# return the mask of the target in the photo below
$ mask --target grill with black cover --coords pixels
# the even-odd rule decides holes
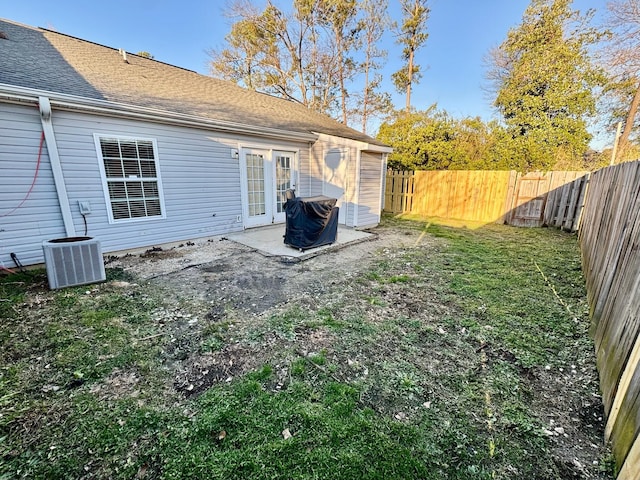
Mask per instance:
[[[337,199],[325,196],[303,197],[296,197],[292,190],[286,192],[287,201],[284,206],[286,214],[286,227],[284,239],[284,244],[303,250],[317,247],[334,243],[337,238],[338,214],[339,209],[336,205]]]

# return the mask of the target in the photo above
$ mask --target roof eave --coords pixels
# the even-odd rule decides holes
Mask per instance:
[[[326,137],[334,137],[345,138],[351,141],[356,146],[358,150],[367,152],[380,153],[384,153],[388,154],[393,152],[393,148],[389,146],[385,145],[375,144],[367,142],[357,139],[348,137],[344,137],[332,134],[323,133],[319,132],[314,132],[319,138]]]
[[[393,148],[388,146],[379,145],[371,144],[367,144],[367,148],[366,148],[362,150],[377,153],[384,153],[389,154],[393,152]]]

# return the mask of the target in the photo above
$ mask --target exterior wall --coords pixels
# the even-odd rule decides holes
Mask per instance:
[[[43,145],[37,177],[32,192],[20,207],[16,209],[25,198],[34,180],[36,169],[42,128],[38,108],[10,104],[0,103],[0,266],[11,268],[15,266],[10,254],[15,253],[20,262],[26,265],[42,262],[42,241],[66,236],[58,201],[46,145]]]
[[[346,208],[347,206],[346,215],[346,225],[351,226],[356,226],[356,212],[358,199],[357,196],[357,179],[358,175],[357,168],[357,157],[359,153],[357,149],[349,146],[349,156],[346,173],[347,183],[345,186]]]
[[[77,235],[84,234],[84,223],[79,211],[78,201],[90,201],[91,213],[87,215],[87,235],[100,239],[104,253],[113,251],[221,234],[242,229],[242,223],[237,221],[237,216],[241,215],[240,180],[238,159],[232,157],[232,148],[237,148],[237,140],[217,137],[214,133],[202,130],[60,111],[54,111],[52,117],[59,154]],[[162,184],[166,218],[109,223],[107,209],[94,138],[94,134],[148,138],[156,140],[158,152],[158,163]]]
[[[360,172],[360,183],[359,185],[357,227],[365,226],[376,225],[380,222],[381,198],[381,191],[383,166],[382,154],[363,152],[361,157]]]
[[[103,253],[222,234],[242,230],[242,207],[239,159],[233,154],[241,146],[259,144],[267,148],[271,142],[246,136],[219,133],[202,129],[182,127],[73,112],[53,110],[52,121],[73,220],[77,235],[84,235],[85,228],[78,202],[90,202],[91,212],[86,215],[87,235],[101,240]],[[96,148],[94,134],[153,139],[157,144],[158,163],[164,199],[165,218],[110,223]],[[35,191],[23,207],[8,217],[0,219],[0,260],[8,267],[13,265],[8,253],[15,252],[24,265],[43,262],[42,241],[66,236],[45,147]],[[38,108],[1,104],[0,109],[0,187],[0,215],[14,207],[29,189],[37,156],[41,127]],[[308,143],[275,141],[273,147],[298,151],[298,165],[309,165]]]
[[[321,141],[317,141],[310,149],[310,156],[307,169],[304,180],[307,185],[307,194],[303,195],[301,191],[301,196],[312,196],[323,195],[323,169],[325,144]]]
[[[361,173],[357,172],[360,143],[346,139],[323,135],[311,146],[305,142],[270,141],[247,136],[220,133],[207,130],[74,112],[53,110],[52,122],[74,226],[78,236],[85,236],[85,224],[79,208],[79,201],[90,203],[91,213],[87,214],[86,235],[99,239],[104,253],[222,234],[242,230],[243,224],[238,218],[242,213],[240,161],[234,154],[240,147],[255,145],[298,152],[297,195],[304,196],[330,194],[331,186],[327,180],[334,172],[325,163],[328,152],[338,152],[346,161],[339,164],[342,186],[342,223],[351,226],[376,224],[379,220],[378,204],[381,155],[362,152]],[[66,236],[46,146],[43,147],[37,179],[30,197],[14,212],[29,190],[35,174],[42,128],[38,108],[2,103],[0,107],[0,244],[0,267],[14,267],[10,254],[14,252],[24,265],[43,262],[42,241]],[[164,200],[164,217],[110,223],[94,134],[155,140],[157,147],[158,163]]]
[[[318,140],[311,148],[311,155],[309,159],[308,173],[306,177],[309,187],[309,196],[326,195],[333,196],[327,191],[332,190],[328,185],[327,178],[327,153],[336,150],[344,152],[347,164],[345,171],[344,193],[342,199],[341,223],[352,227],[377,225],[380,220],[381,200],[383,192],[381,188],[383,167],[385,160],[384,154],[371,152],[360,151],[366,144],[343,138],[326,135],[320,135]],[[358,155],[362,156],[358,163]]]
[[[357,200],[357,177],[356,173],[359,142],[343,138],[326,135],[320,135],[319,139],[312,148],[310,195],[323,195],[334,196],[335,189],[328,180],[333,173],[329,171],[333,166],[327,166],[327,153],[341,151],[343,160],[347,164],[341,164],[341,173],[343,184],[338,186],[345,189],[339,202],[341,208],[340,223],[350,226],[354,226],[356,204]]]

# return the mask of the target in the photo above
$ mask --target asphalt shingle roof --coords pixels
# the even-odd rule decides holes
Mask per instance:
[[[175,113],[193,115],[207,119],[303,133],[323,133],[379,145],[384,144],[325,115],[313,112],[300,104],[242,88],[230,82],[202,75],[192,71],[128,53],[126,63],[117,49],[101,45],[41,28],[30,27],[0,18],[0,30],[6,38],[0,38],[0,83],[138,106],[149,107]]]

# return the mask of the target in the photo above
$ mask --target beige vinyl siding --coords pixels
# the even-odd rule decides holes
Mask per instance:
[[[311,196],[312,170],[313,160],[313,146],[309,145],[305,145],[304,147],[301,147],[298,153],[297,164],[296,193],[297,196]]]
[[[15,252],[20,262],[26,265],[42,262],[42,241],[66,236],[58,202],[46,145],[43,145],[40,167],[33,190],[22,206],[12,213],[25,197],[31,186],[35,175],[42,129],[38,108],[10,104],[0,103],[0,263],[6,268],[16,267],[10,255]]]
[[[323,169],[325,144],[321,139],[312,146],[307,180],[308,184],[308,188],[307,192],[301,192],[301,196],[315,196],[323,194]]]
[[[355,226],[355,220],[356,222],[355,214],[357,206],[357,190],[357,157],[359,153],[357,149],[349,146],[349,155],[347,173],[347,183],[345,186],[345,204],[347,208],[346,217],[346,225],[351,226]]]
[[[360,179],[358,201],[358,217],[357,226],[362,227],[366,226],[377,225],[380,221],[382,161],[381,154],[375,153],[362,152],[360,170]]]
[[[323,182],[323,173],[325,154],[333,149],[345,151],[348,162],[342,209],[344,209],[344,224],[352,227],[377,225],[380,219],[381,180],[383,161],[383,154],[363,151],[359,152],[363,144],[352,140],[320,134],[318,140],[311,149],[311,155],[309,169],[309,195],[321,195],[325,193],[325,186]],[[358,169],[358,154],[361,155],[359,172]]]
[[[345,160],[348,162],[345,177],[343,200],[341,208],[344,212],[344,225],[353,227],[355,222],[355,211],[357,199],[356,191],[357,185],[357,163],[358,147],[360,143],[349,139],[320,134],[319,139],[314,147],[314,152],[317,152],[315,169],[314,173],[319,180],[320,185],[314,185],[314,195],[319,195],[324,194],[325,188],[323,181],[324,155],[328,152],[334,150],[339,150],[343,152]]]

